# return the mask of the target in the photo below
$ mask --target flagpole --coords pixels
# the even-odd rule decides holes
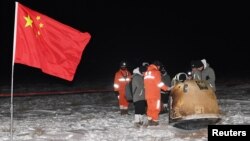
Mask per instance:
[[[12,64],[11,79],[11,106],[10,111],[11,115],[10,132],[11,136],[10,134],[11,141],[13,141],[13,87],[14,83],[13,85],[14,79],[14,62],[15,58],[16,42],[16,34],[17,22],[18,6],[18,2],[15,2],[15,21],[14,26],[13,45],[13,49]]]

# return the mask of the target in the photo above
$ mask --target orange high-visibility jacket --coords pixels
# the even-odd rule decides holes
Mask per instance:
[[[125,86],[130,80],[131,82],[131,74],[127,69],[125,70],[120,69],[117,73],[116,71],[114,82],[114,91],[119,91],[119,93],[124,93],[125,95]]]
[[[160,91],[162,88],[165,92],[167,90],[168,86],[165,85],[161,80],[161,74],[157,67],[153,64],[151,64],[148,68],[144,75],[144,82],[145,94],[145,98],[148,99],[156,99],[160,98]]]

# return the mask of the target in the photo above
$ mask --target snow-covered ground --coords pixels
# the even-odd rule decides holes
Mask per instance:
[[[18,97],[14,97],[14,120],[13,137],[15,141],[163,141],[167,140],[182,141],[207,141],[207,129],[205,128],[197,130],[185,130],[174,127],[168,124],[168,114],[166,113],[160,115],[160,125],[155,127],[146,127],[136,128],[133,126],[134,110],[132,105],[130,106],[129,115],[121,116],[118,107],[118,103],[116,98],[113,93],[109,92],[103,93],[94,93],[78,94],[58,95],[40,96]],[[218,84],[217,96],[220,107],[222,111],[222,120],[217,124],[250,124],[250,82],[223,81]],[[10,140],[10,97],[2,97],[0,100],[0,141],[5,141]]]

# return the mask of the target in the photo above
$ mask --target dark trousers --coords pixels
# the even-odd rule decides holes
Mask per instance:
[[[145,100],[139,100],[141,101],[134,102],[135,114],[142,114],[140,115],[146,114],[146,109],[147,105]]]
[[[167,93],[161,93],[161,102],[164,104],[168,104],[169,98],[169,92],[165,92]]]

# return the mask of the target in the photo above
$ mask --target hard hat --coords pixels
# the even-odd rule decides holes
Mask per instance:
[[[127,67],[127,62],[125,61],[121,61],[120,63],[120,67]]]

